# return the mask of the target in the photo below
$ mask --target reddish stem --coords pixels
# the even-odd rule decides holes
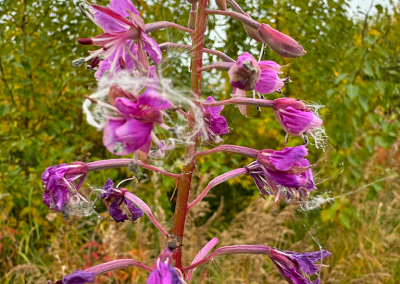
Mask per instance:
[[[183,239],[183,236],[185,224],[189,194],[195,161],[193,158],[196,152],[197,142],[197,135],[193,135],[192,143],[187,146],[186,149],[184,158],[185,164],[182,171],[181,176],[178,182],[177,198],[176,203],[172,233],[178,235]],[[196,71],[202,67],[203,50],[204,40],[204,35],[206,31],[206,22],[207,16],[206,9],[208,0],[200,0],[199,5],[198,14],[196,22],[195,31],[192,35],[192,43],[193,47],[191,55],[192,56],[191,67],[192,71],[191,78],[191,94],[194,101],[198,101],[201,93],[201,72]],[[181,258],[182,250],[180,246],[177,252],[174,256],[176,261],[176,267],[180,268],[182,267]],[[197,107],[201,107],[199,102]],[[192,123],[188,123],[189,125],[193,125]]]

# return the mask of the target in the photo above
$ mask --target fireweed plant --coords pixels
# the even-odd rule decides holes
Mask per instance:
[[[188,28],[165,21],[147,24],[130,0],[111,0],[108,7],[88,3],[81,6],[81,11],[102,29],[104,33],[88,38],[77,39],[80,44],[97,46],[89,56],[73,61],[74,67],[88,62],[87,68],[93,70],[99,83],[98,91],[87,97],[82,107],[89,123],[103,132],[103,145],[113,154],[130,158],[104,160],[86,163],[80,162],[58,165],[47,168],[42,177],[44,188],[43,202],[53,211],[60,212],[66,217],[79,214],[85,216],[95,214],[94,201],[81,195],[80,189],[88,173],[113,168],[128,167],[132,172],[141,167],[177,180],[177,196],[172,231],[165,230],[156,219],[145,202],[121,186],[111,179],[104,181],[104,188],[93,190],[105,203],[113,220],[117,222],[134,221],[146,215],[165,237],[165,247],[152,265],[143,264],[133,259],[121,259],[104,263],[82,271],[78,270],[54,283],[73,284],[93,283],[96,275],[133,266],[149,272],[148,284],[167,284],[189,283],[195,269],[218,256],[228,254],[265,254],[270,258],[286,281],[292,284],[316,284],[321,282],[319,270],[323,266],[322,259],[330,255],[329,251],[303,252],[282,251],[265,245],[236,245],[221,247],[210,253],[219,240],[215,237],[201,250],[190,265],[184,265],[181,261],[185,222],[189,210],[201,201],[214,186],[238,176],[247,174],[252,177],[262,196],[275,196],[274,210],[279,202],[304,205],[310,197],[310,192],[316,189],[313,179],[312,166],[307,159],[308,151],[306,147],[310,136],[316,147],[322,148],[326,138],[321,120],[316,112],[316,108],[294,98],[279,98],[272,101],[264,99],[263,94],[279,92],[287,79],[281,77],[281,66],[273,61],[258,61],[250,54],[246,52],[233,59],[221,52],[203,48],[207,17],[212,14],[229,16],[242,22],[249,37],[267,46],[282,57],[295,58],[305,55],[306,51],[296,41],[265,24],[261,24],[254,20],[233,0],[226,0],[235,11],[228,11],[224,0],[216,0],[219,10],[207,10],[208,0],[187,0],[191,7]],[[272,149],[258,150],[240,146],[222,144],[210,150],[197,152],[198,141],[222,143],[221,135],[227,135],[231,131],[225,118],[222,114],[224,107],[232,104],[237,105],[241,113],[246,117],[246,105],[272,109],[280,125],[286,131],[285,146],[289,136],[303,137],[304,145],[286,147],[279,151]],[[198,157],[212,154],[218,152],[229,152],[243,155],[255,159],[248,165],[225,173],[213,179],[199,196],[189,203],[189,194],[194,168]],[[162,51],[171,48],[189,49],[191,53],[191,84],[190,95],[182,95],[170,87],[171,83],[155,71],[162,60]],[[228,71],[232,87],[232,99],[215,101],[213,97],[201,98],[201,85],[202,73],[214,69]],[[175,149],[176,145],[183,145],[185,149],[183,170],[180,174],[167,172],[150,164],[156,160],[165,158],[167,152]],[[174,28],[187,32],[193,42],[191,46],[169,42],[158,44],[150,37],[149,33],[166,28]],[[204,52],[218,56],[222,60],[207,66],[201,65]],[[246,91],[252,91],[254,96],[247,98]]]

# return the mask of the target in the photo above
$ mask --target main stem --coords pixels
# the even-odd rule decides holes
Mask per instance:
[[[196,152],[197,142],[197,135],[193,135],[192,141],[186,148],[184,158],[185,163],[178,184],[177,198],[176,203],[172,233],[180,236],[183,241],[183,236],[185,224],[190,189],[193,172],[196,160],[193,158]],[[191,61],[191,95],[194,101],[198,101],[201,94],[201,70],[199,73],[198,69],[202,67],[204,36],[206,29],[206,22],[207,16],[206,9],[208,0],[200,0],[199,5],[199,11],[196,22],[195,31],[192,36],[192,43],[193,47],[191,55],[192,60]],[[180,246],[174,256],[176,261],[176,267],[181,268],[182,264],[181,255],[182,257],[182,249]],[[193,124],[189,121],[188,126]],[[199,103],[198,107],[201,107]]]

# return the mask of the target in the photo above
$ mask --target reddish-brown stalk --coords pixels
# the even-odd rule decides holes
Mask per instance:
[[[178,183],[177,196],[172,233],[180,236],[183,241],[183,236],[185,224],[189,194],[195,161],[193,158],[196,152],[197,142],[197,135],[193,135],[192,143],[186,147],[184,159],[185,163]],[[199,99],[201,94],[201,73],[197,70],[202,67],[204,36],[206,29],[206,24],[207,16],[206,9],[208,0],[200,0],[194,33],[192,35],[192,42],[193,48],[191,54],[191,68],[192,72],[191,77],[191,95],[196,102]],[[182,250],[180,246],[174,257],[176,261],[176,267],[181,269],[182,265],[181,260]],[[193,124],[189,120],[189,125]]]

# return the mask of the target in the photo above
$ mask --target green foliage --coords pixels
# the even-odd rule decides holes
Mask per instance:
[[[96,83],[92,73],[83,67],[73,68],[71,61],[88,55],[87,48],[77,45],[76,38],[89,37],[100,32],[90,20],[82,16],[75,1],[22,1],[0,0],[0,118],[0,207],[1,213],[0,252],[1,276],[17,265],[34,263],[45,276],[52,275],[47,268],[56,258],[46,250],[54,243],[59,227],[73,230],[66,235],[77,249],[93,238],[94,229],[74,230],[59,215],[53,222],[46,206],[42,204],[41,174],[47,166],[79,160],[84,162],[115,157],[103,148],[101,133],[87,125],[81,107],[83,96],[95,91]],[[352,19],[347,13],[347,0],[329,1],[288,0],[274,1],[240,0],[239,4],[254,18],[296,38],[308,52],[306,56],[295,60],[279,57],[266,47],[262,59],[273,60],[284,66],[284,75],[290,77],[292,82],[285,84],[282,95],[326,106],[321,110],[330,146],[323,152],[310,146],[310,161],[315,162],[319,189],[334,196],[357,189],[362,185],[393,174],[396,168],[378,159],[386,154],[386,160],[400,158],[397,148],[398,142],[400,102],[400,41],[398,8],[390,13],[380,5],[375,6],[377,13],[364,19]],[[357,243],[350,243],[350,239],[337,240],[325,239],[327,232],[347,234],[351,231],[355,238],[363,232],[363,222],[358,219],[362,216],[368,221],[372,213],[364,212],[364,202],[372,206],[380,200],[389,203],[389,199],[381,199],[391,187],[381,182],[365,189],[366,195],[345,196],[325,205],[320,213],[311,214],[305,213],[301,218],[308,227],[313,227],[323,246],[339,254],[330,262],[332,270],[356,250]],[[223,112],[232,131],[225,137],[225,143],[257,148],[282,149],[284,132],[279,126],[270,110],[260,112],[249,106],[249,118],[243,118],[235,107],[227,105]],[[205,47],[219,50],[234,58],[246,50],[258,57],[262,46],[247,37],[241,22],[220,16],[210,16]],[[213,189],[213,196],[206,199],[214,211],[218,208],[222,196],[228,205],[223,208],[224,220],[209,230],[224,230],[240,211],[244,210],[259,192],[249,177],[234,179]],[[134,2],[147,22],[166,20],[186,25],[189,7],[185,1],[148,1],[138,0]],[[164,77],[171,78],[176,89],[184,89],[190,82],[187,51],[169,50],[160,69]],[[159,196],[148,186],[147,171],[142,171],[140,178],[147,181],[139,188],[144,199],[165,209],[166,223],[171,223],[173,205],[168,201],[175,185],[168,177],[157,181],[162,190]],[[251,160],[236,155],[219,154],[198,159],[199,174],[211,173],[216,176],[234,168],[248,164]],[[218,99],[229,98],[232,91],[227,73],[212,72],[204,75],[202,86],[203,98],[211,95]],[[130,174],[126,170],[110,170],[100,173],[90,174],[88,181],[93,187],[101,186],[107,178],[124,179]],[[153,36],[160,43],[168,41],[190,44],[188,36],[179,30],[157,31]],[[286,247],[299,241],[306,235],[303,227],[294,222],[285,226],[294,230],[297,236],[288,238]],[[182,148],[171,154],[165,166],[178,173],[182,165],[175,162],[182,157]],[[391,269],[384,267],[392,276],[391,284],[400,279],[399,264]],[[380,224],[394,230],[399,220],[394,217]],[[73,264],[65,261],[68,268],[85,264],[88,260],[80,259]],[[196,219],[203,224],[213,215],[211,211]],[[158,247],[158,238],[153,235],[148,250]],[[219,60],[214,56],[205,55],[204,64]],[[301,139],[291,138],[289,147],[302,143]],[[349,279],[360,277],[364,272],[359,269]],[[6,283],[18,282],[16,278],[5,276]],[[132,239],[137,232],[131,228],[126,229]],[[144,279],[131,277],[132,282],[140,283]],[[268,99],[278,98],[281,94],[269,94]],[[370,252],[379,245],[364,250]],[[117,275],[117,278],[126,280],[125,276]],[[209,32],[217,26],[217,32]]]

